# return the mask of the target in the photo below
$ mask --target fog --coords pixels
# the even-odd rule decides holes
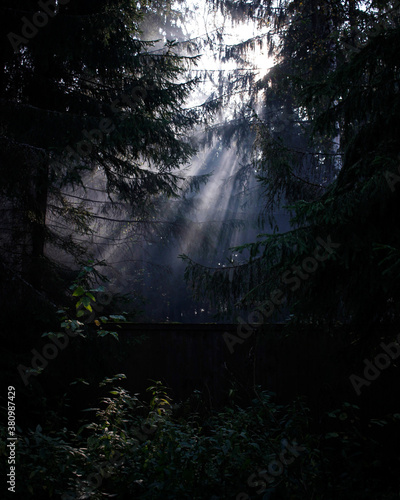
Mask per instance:
[[[195,107],[217,99],[221,104],[217,113],[205,123],[199,125],[188,140],[198,149],[187,166],[175,173],[181,177],[179,198],[156,197],[154,211],[137,213],[113,197],[107,195],[105,178],[98,171],[85,177],[84,184],[64,191],[68,203],[87,210],[94,215],[90,236],[71,233],[72,241],[88,245],[94,260],[107,263],[100,270],[110,280],[104,285],[112,295],[121,299],[120,306],[132,313],[133,320],[147,322],[200,322],[229,321],[235,319],[217,315],[206,301],[195,301],[183,277],[185,264],[179,256],[184,255],[210,268],[219,268],[233,263],[238,264],[247,257],[231,248],[256,240],[257,234],[277,230],[259,217],[265,204],[252,162],[254,133],[248,126],[249,116],[257,106],[255,84],[273,63],[265,54],[260,44],[255,44],[248,54],[248,62],[242,61],[235,63],[224,55],[216,56],[215,45],[224,32],[226,43],[237,43],[257,35],[256,27],[246,24],[227,27],[220,16],[211,17],[197,12],[186,25],[179,28],[180,36],[198,40],[197,50],[182,40],[180,49],[183,54],[193,53],[201,55],[198,65],[189,72],[188,77],[200,77],[200,82],[196,91],[187,101],[187,107]],[[280,208],[274,215],[280,230],[288,230],[289,214]],[[68,233],[68,228],[60,226],[58,220],[47,220],[64,235]],[[68,267],[73,263],[58,252],[57,257]],[[148,28],[148,32],[155,36],[157,30]],[[163,50],[159,43],[155,50]],[[206,30],[205,42],[202,30]],[[124,303],[123,296],[130,301]]]

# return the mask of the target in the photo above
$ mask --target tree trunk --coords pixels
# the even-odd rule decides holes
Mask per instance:
[[[27,275],[29,282],[37,289],[41,291],[45,277],[44,274],[45,269],[44,262],[44,251],[46,236],[46,216],[48,192],[48,157],[37,158],[37,161],[33,168],[33,174],[31,184],[31,199],[29,200],[28,211],[30,250],[27,265]]]

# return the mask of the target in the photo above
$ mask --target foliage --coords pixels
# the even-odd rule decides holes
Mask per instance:
[[[278,62],[264,80],[265,98],[263,109],[256,115],[258,135],[254,163],[266,196],[264,207],[272,218],[274,209],[286,203],[292,215],[292,230],[284,234],[261,234],[257,242],[236,248],[237,252],[250,252],[250,257],[243,265],[215,270],[205,269],[191,261],[186,275],[200,293],[219,295],[218,302],[244,301],[248,308],[265,305],[273,289],[285,287],[281,279],[285,271],[301,264],[305,258],[312,257],[317,237],[330,238],[341,245],[335,255],[302,281],[301,292],[287,292],[289,310],[299,319],[312,317],[316,321],[341,320],[363,325],[395,320],[398,315],[398,301],[397,268],[376,248],[397,250],[400,246],[398,234],[399,192],[397,188],[400,151],[398,139],[399,123],[399,10],[397,2],[323,2],[304,1],[300,2],[282,2],[277,10],[268,10],[269,2],[250,2],[248,15],[254,16],[258,5],[264,6],[263,21],[271,23],[275,31],[269,42]],[[228,11],[237,12],[243,2],[216,2]]]
[[[284,406],[275,403],[270,392],[256,391],[257,397],[247,409],[231,406],[212,414],[200,413],[201,395],[196,393],[186,402],[174,405],[159,381],[148,389],[152,394],[151,403],[146,403],[119,386],[112,389],[97,408],[87,409],[91,413],[96,412],[94,419],[85,422],[77,433],[62,429],[47,431],[38,425],[35,430],[20,434],[18,445],[18,468],[20,477],[30,478],[18,484],[19,491],[26,498],[101,498],[112,495],[122,498],[166,498],[175,499],[235,498],[241,492],[249,491],[249,498],[259,498],[260,487],[270,498],[366,499],[376,495],[389,499],[395,498],[395,479],[399,457],[386,456],[378,439],[369,438],[370,427],[382,429],[398,421],[398,415],[367,421],[361,417],[356,406],[347,403],[328,414],[323,432],[315,432],[304,403],[299,400]],[[297,442],[300,452],[268,486],[262,479],[263,473],[289,443]],[[106,387],[122,380],[125,375],[117,375],[101,384]],[[261,474],[256,483],[249,476]],[[379,474],[385,469],[384,485]],[[7,453],[2,446],[1,455]]]
[[[24,31],[24,19],[35,19],[37,6],[24,0],[17,2],[3,2],[1,27],[2,40],[0,85],[2,96],[0,106],[3,119],[0,137],[0,194],[6,213],[2,253],[15,272],[39,289],[44,285],[43,274],[51,269],[44,255],[60,258],[60,249],[80,262],[89,254],[84,236],[93,233],[93,220],[102,219],[91,204],[84,203],[91,195],[80,196],[73,193],[78,187],[100,189],[114,212],[124,203],[134,223],[152,220],[154,208],[150,199],[155,195],[176,196],[180,179],[178,172],[191,156],[193,150],[186,133],[197,122],[196,114],[183,107],[184,101],[196,84],[196,79],[185,79],[186,70],[196,63],[196,57],[177,56],[175,44],[167,40],[160,50],[154,50],[154,42],[142,40],[141,25],[146,16],[162,12],[171,2],[165,1],[156,6],[147,1],[137,4],[128,0],[94,2],[90,0],[59,5],[55,14],[30,39],[12,38]]]

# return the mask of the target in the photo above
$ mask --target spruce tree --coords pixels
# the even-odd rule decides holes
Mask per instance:
[[[271,24],[270,46],[278,62],[265,79],[265,103],[257,118],[259,122],[255,162],[268,197],[264,203],[269,209],[282,201],[289,203],[292,214],[292,230],[286,233],[260,235],[258,241],[239,248],[250,253],[248,263],[225,270],[206,270],[192,262],[187,269],[187,278],[203,285],[202,291],[211,294],[216,291],[227,299],[232,296],[251,310],[268,304],[274,290],[281,288],[295,318],[320,322],[340,320],[365,325],[398,318],[398,282],[396,278],[400,259],[400,243],[397,230],[399,197],[397,187],[400,154],[399,145],[399,6],[397,2],[361,3],[361,2],[282,2],[277,9],[268,2],[251,2],[246,5],[246,13]],[[310,262],[319,240],[336,244],[330,258],[318,264],[318,271],[299,271],[299,287],[285,283],[285,273]],[[243,7],[243,2],[217,2],[225,11],[237,15]]]
[[[130,207],[130,215],[138,221],[151,214],[151,198],[155,195],[176,196],[178,188],[180,167],[187,162],[193,151],[185,132],[196,123],[197,115],[183,107],[184,101],[195,84],[195,79],[185,80],[185,71],[197,58],[177,56],[173,42],[167,42],[163,50],[154,51],[154,42],[143,40],[140,27],[152,8],[151,2],[134,3],[129,0],[64,2],[43,1],[36,4],[22,0],[17,2],[3,2],[1,9],[1,107],[2,123],[0,141],[1,192],[3,211],[2,259],[5,264],[30,284],[39,289],[43,286],[43,270],[47,268],[43,249],[48,242],[73,254],[76,259],[83,259],[85,248],[74,240],[74,233],[90,231],[91,213],[82,205],[73,204],[65,192],[84,183],[99,172],[104,180],[104,188],[111,204],[123,203]],[[63,223],[66,230],[59,230]]]

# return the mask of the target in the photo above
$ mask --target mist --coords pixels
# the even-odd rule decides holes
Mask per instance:
[[[270,223],[262,215],[265,204],[252,157],[255,132],[249,128],[250,114],[260,107],[255,99],[257,83],[273,62],[263,53],[262,44],[255,44],[244,59],[235,64],[227,55],[215,57],[215,45],[222,33],[232,44],[266,32],[246,23],[228,26],[220,15],[215,14],[211,25],[209,17],[195,9],[180,26],[170,26],[180,42],[179,53],[201,56],[198,63],[189,70],[188,77],[200,79],[196,89],[187,101],[186,107],[196,109],[216,101],[220,102],[216,112],[196,128],[187,140],[198,150],[188,164],[175,172],[179,179],[178,197],[153,196],[154,210],[148,213],[140,207],[133,209],[107,193],[106,179],[99,170],[83,177],[83,186],[68,187],[63,192],[66,204],[88,211],[94,218],[90,225],[90,234],[77,234],[63,225],[56,215],[47,213],[48,224],[64,238],[67,234],[74,242],[88,247],[90,255],[95,262],[106,263],[100,270],[108,280],[104,285],[110,294],[120,300],[119,306],[130,313],[131,320],[141,322],[223,322],[236,320],[212,308],[207,300],[193,299],[191,287],[184,280],[185,263],[180,256],[184,255],[207,267],[216,269],[239,264],[247,259],[247,254],[237,252],[232,248],[255,240],[258,233],[289,229],[290,214],[281,207],[274,213],[275,221]],[[67,268],[73,267],[72,258],[48,245],[46,253]],[[160,28],[148,24],[144,35],[154,39],[160,34]],[[164,51],[161,40],[151,52]],[[184,38],[198,42],[188,44]],[[167,39],[166,32],[161,30],[161,35]],[[205,41],[203,30],[207,31]]]

